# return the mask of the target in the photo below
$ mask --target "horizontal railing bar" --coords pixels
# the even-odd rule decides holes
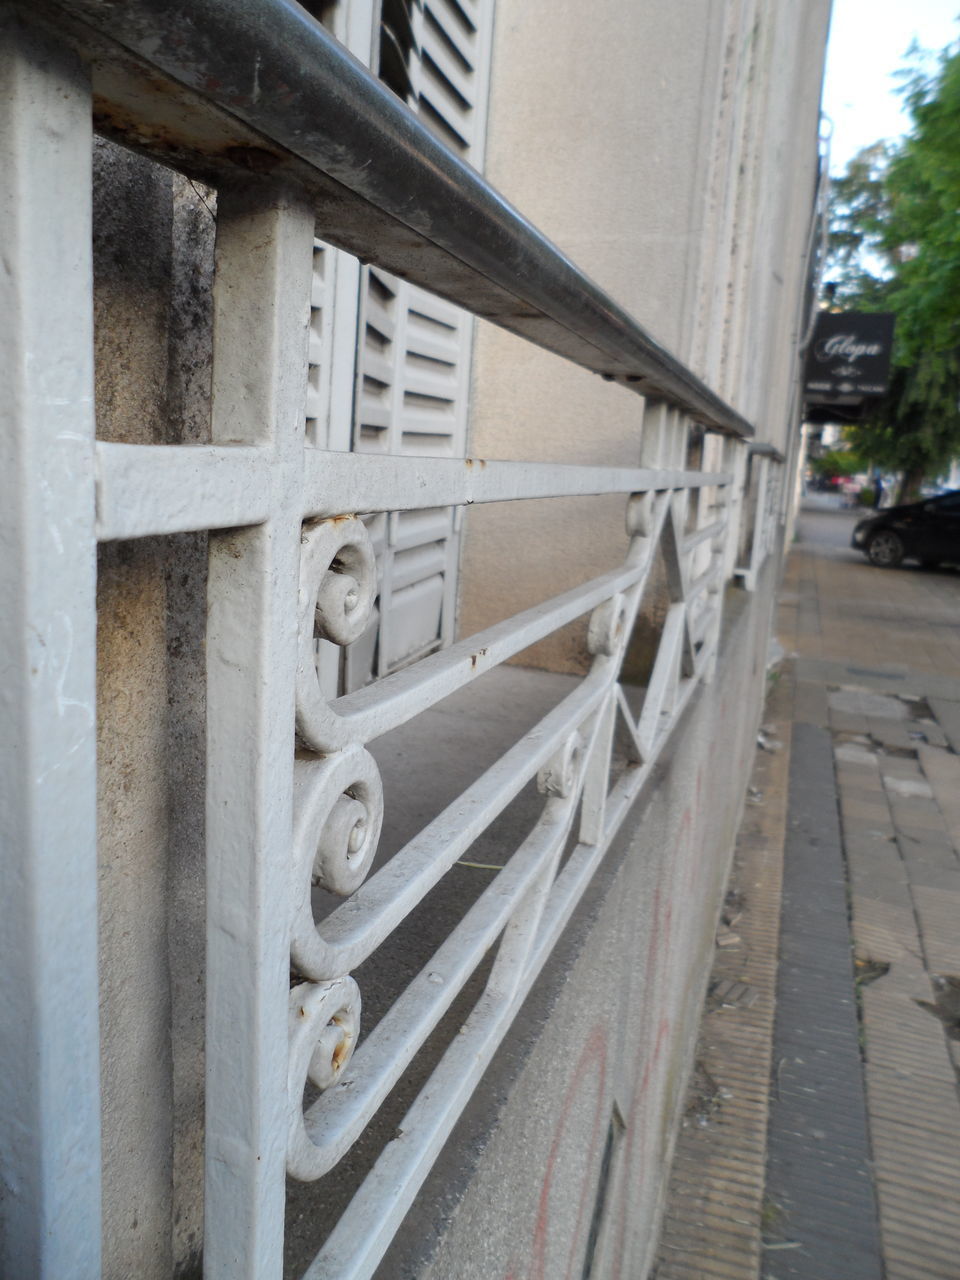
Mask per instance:
[[[754,456],[761,456],[782,464],[786,461],[785,457],[782,452],[773,445],[765,442],[757,442],[751,441],[749,444],[749,453]]]
[[[171,163],[217,175],[265,173],[312,187],[323,237],[569,359],[644,394],[674,403],[706,426],[746,438],[754,429],[579,269],[463,160],[452,153],[386,88],[293,0],[178,0],[59,0],[55,9],[82,20],[99,46],[92,58],[97,124],[101,131]],[[154,75],[117,74],[103,55],[104,43],[147,64]],[[249,126],[238,142],[237,130],[223,130],[224,119]],[[157,71],[174,84],[176,93],[157,83]]]
[[[728,485],[733,477],[728,473],[624,468],[478,459],[435,459],[307,450],[306,459],[307,514],[319,516],[337,515],[350,510],[365,513],[540,498],[585,496]]]
[[[246,446],[143,446],[99,441],[96,446],[97,482],[97,536],[100,541],[252,525],[265,521],[270,509],[270,453],[265,449]]]
[[[306,448],[304,518],[546,498],[584,496],[727,485],[733,477],[727,473],[607,467],[475,459],[424,458],[325,451]],[[246,446],[146,445],[97,442],[97,537],[106,540],[242,526],[263,522],[269,513],[270,449]]]

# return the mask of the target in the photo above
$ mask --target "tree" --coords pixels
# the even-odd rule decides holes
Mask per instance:
[[[863,462],[858,454],[851,450],[841,449],[827,451],[819,456],[810,458],[811,468],[816,475],[823,477],[852,477],[865,470]]]
[[[871,302],[881,303],[891,267],[881,238],[890,215],[890,205],[886,187],[886,176],[892,154],[890,143],[878,142],[862,150],[849,162],[846,173],[832,182],[829,217],[830,231],[826,271],[831,300],[838,304],[865,310],[881,310],[880,306],[869,306]]]
[[[899,144],[879,143],[859,153],[835,185],[831,211],[831,238],[828,265],[834,299],[844,307],[866,311],[893,311],[897,319],[890,390],[865,421],[852,429],[856,450],[876,464],[905,473],[900,497],[916,492],[925,475],[936,474],[960,453],[960,64],[960,44],[943,50],[932,72],[918,65],[918,54],[903,75],[903,92],[913,126]]]

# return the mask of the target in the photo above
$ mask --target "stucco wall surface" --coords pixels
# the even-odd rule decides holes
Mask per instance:
[[[98,820],[104,1229],[104,1276],[109,1280],[170,1276],[178,1267],[196,1265],[202,1244],[204,941],[204,628],[206,585],[206,539],[203,534],[102,544],[98,562]],[[129,443],[189,443],[207,439],[209,410],[210,290],[214,226],[210,197],[182,177],[104,141],[94,152],[96,397],[98,438]]]
[[[817,168],[817,120],[829,0],[801,5],[782,0],[681,0],[677,3],[631,5],[605,0],[586,9],[544,0],[498,0],[486,169],[492,181],[641,322],[755,424],[758,439],[784,447],[796,415],[797,353]],[[611,465],[648,464],[642,400],[488,325],[480,325],[476,345],[470,451],[481,458],[531,457]],[[493,621],[495,609],[550,595],[564,581],[586,579],[617,552],[623,529],[616,504],[594,502],[585,518],[570,504],[516,504],[506,520],[489,507],[468,513],[461,601],[461,627],[465,634]],[[559,670],[575,670],[576,643],[566,636],[538,651],[537,659]],[[508,557],[510,546],[525,548],[525,555]]]

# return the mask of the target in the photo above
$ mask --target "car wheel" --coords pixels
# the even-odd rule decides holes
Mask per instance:
[[[871,563],[879,567],[896,567],[900,565],[904,557],[905,549],[902,539],[894,532],[888,529],[882,529],[873,534],[866,546],[866,554]]]

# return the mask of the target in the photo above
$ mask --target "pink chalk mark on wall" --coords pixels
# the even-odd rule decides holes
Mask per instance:
[[[664,905],[664,884],[676,885],[676,863],[674,858],[665,858],[661,861],[653,896],[651,928],[645,958],[646,987],[643,998],[642,1024],[657,1025],[652,1049],[648,1038],[642,1041],[635,1065],[640,1077],[632,1095],[626,1126],[623,1160],[624,1175],[621,1179],[613,1220],[617,1243],[613,1258],[615,1280],[622,1274],[630,1208],[639,1202],[643,1164],[639,1159],[646,1141],[651,1115],[655,1112],[661,1088],[652,1088],[672,1031],[672,1021],[662,1008],[664,983],[673,946],[673,893],[668,891]],[[690,829],[689,810],[681,821],[678,835]]]
[[[595,1089],[594,1111],[587,1157],[579,1166],[584,1175],[594,1170],[601,1137],[606,1075],[607,1035],[604,1025],[598,1022],[592,1029],[583,1047],[564,1096],[546,1165],[538,1208],[529,1274],[530,1280],[559,1280],[559,1273],[554,1268],[548,1275],[547,1266],[548,1245],[554,1224],[551,1198],[556,1170],[563,1149],[567,1128],[575,1107],[579,1110],[583,1104],[585,1087]],[[560,1229],[567,1244],[565,1252],[568,1259],[565,1280],[573,1276],[579,1253],[578,1247],[594,1189],[591,1181],[582,1175],[575,1227],[571,1236],[566,1220]]]

